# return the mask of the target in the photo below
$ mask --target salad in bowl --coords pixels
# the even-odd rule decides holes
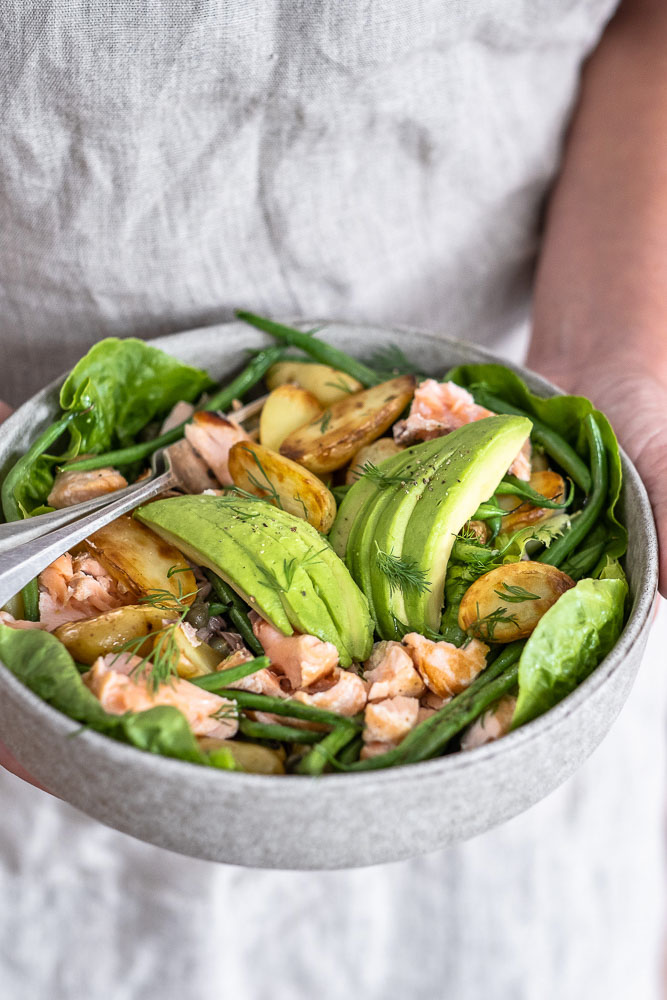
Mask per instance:
[[[508,734],[552,709],[588,677],[615,645],[625,625],[628,589],[622,564],[628,538],[617,512],[622,460],[607,419],[584,397],[534,395],[515,372],[497,363],[460,364],[438,377],[410,362],[394,344],[361,362],[319,336],[248,314],[239,316],[277,341],[255,353],[241,372],[217,387],[205,372],[139,340],[102,340],[77,364],[60,388],[60,412],[8,469],[1,489],[6,521],[32,517],[115,491],[149,474],[150,457],[164,447],[176,482],[166,494],[116,519],[55,560],[0,612],[0,660],[24,685],[80,725],[142,750],[218,769],[268,775],[320,776],[394,768],[473,750]]]

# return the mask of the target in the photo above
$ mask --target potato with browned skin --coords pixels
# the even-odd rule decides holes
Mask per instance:
[[[531,634],[541,618],[560,596],[575,585],[569,576],[550,564],[530,561],[522,561],[503,565],[481,576],[468,588],[461,601],[458,618],[459,627],[470,635],[482,640],[503,643],[525,638]]]
[[[380,437],[400,415],[413,397],[416,381],[414,375],[404,375],[345,398],[329,407],[323,414],[293,433],[282,442],[280,453],[317,474],[326,473],[342,467],[349,463],[360,449]]]
[[[277,452],[283,442],[291,433],[314,419],[322,413],[322,407],[313,393],[297,385],[285,384],[274,389],[267,397],[261,412],[259,427],[259,440],[263,446]]]

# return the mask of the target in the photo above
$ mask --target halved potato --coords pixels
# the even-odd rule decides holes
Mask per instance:
[[[504,565],[481,576],[468,588],[460,604],[458,620],[460,628],[476,638],[499,643],[510,642],[530,635],[541,618],[563,593],[575,585],[573,580],[560,570],[546,563],[523,561]]]
[[[229,455],[229,470],[235,485],[256,496],[270,500],[273,504],[292,514],[303,518],[324,535],[329,532],[336,514],[336,503],[334,497],[321,480],[306,469],[278,453],[251,442],[239,442],[231,448]]]
[[[248,773],[271,774],[284,774],[285,770],[282,757],[280,752],[258,744],[233,740],[227,740],[210,737],[202,737],[197,741],[202,750],[206,752],[225,748],[229,750],[240,769]]]
[[[376,465],[403,450],[392,438],[383,437],[361,448],[352,459],[346,474],[345,484],[352,484],[360,477],[364,464],[369,463]]]
[[[284,439],[296,429],[311,421],[322,413],[322,408],[316,397],[308,390],[294,384],[284,384],[273,390],[267,398],[261,413],[259,428],[259,440],[263,446],[277,452]]]
[[[294,361],[282,361],[272,366],[266,377],[266,385],[272,390],[286,383],[293,383],[311,392],[323,407],[327,407],[351,394],[359,392],[363,387],[361,383],[349,375],[323,364]]]
[[[416,381],[414,375],[404,375],[350,396],[332,405],[313,421],[294,432],[282,442],[280,453],[318,474],[322,474],[340,468],[348,463],[362,447],[378,439],[400,415],[413,397]]]
[[[501,533],[510,533],[526,527],[544,522],[559,513],[558,509],[538,507],[527,501],[522,502],[520,497],[509,495],[499,496],[500,505],[511,512],[502,518]],[[562,502],[566,494],[566,484],[562,477],[551,469],[531,473],[530,485],[534,490],[550,500]]]
[[[74,659],[81,663],[91,665],[100,656],[121,651],[129,641],[146,635],[146,642],[134,651],[141,656],[148,655],[153,647],[154,633],[162,629],[165,622],[176,618],[176,613],[163,610],[147,604],[120,607],[88,620],[69,622],[58,627],[53,633],[66,647]]]
[[[89,550],[114,578],[122,582],[137,597],[163,590],[168,591],[188,605],[195,599],[197,587],[194,575],[181,552],[130,515],[123,515],[89,536],[79,548]]]
[[[183,626],[179,625],[171,631],[171,635],[180,655],[177,670],[180,677],[187,679],[211,673],[217,668],[222,659],[222,655],[206,643],[202,642],[196,646],[191,640]],[[160,635],[154,638],[153,649],[160,641]]]

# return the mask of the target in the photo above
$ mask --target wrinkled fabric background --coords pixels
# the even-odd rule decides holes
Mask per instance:
[[[230,317],[233,308],[417,325],[487,343],[517,358],[517,329],[526,316],[541,204],[554,173],[582,62],[615,4],[610,0],[354,0],[181,1],[177,4],[5,0],[0,12],[0,395],[17,403],[69,365],[95,340],[107,334],[152,336]],[[257,872],[184,859],[110,831],[3,772],[0,776],[0,994],[4,1000],[190,1000],[236,997],[246,1000],[350,999],[651,1000],[656,996],[663,888],[661,841],[665,768],[664,712],[667,615],[664,604],[639,681],[613,732],[578,775],[546,801],[497,830],[443,854],[373,869],[334,873]]]

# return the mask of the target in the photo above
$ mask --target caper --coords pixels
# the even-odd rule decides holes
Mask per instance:
[[[209,616],[208,608],[203,602],[195,601],[190,608],[185,618],[186,622],[196,629],[203,628],[208,624]]]
[[[210,646],[223,657],[228,656],[232,651],[231,647],[223,637],[214,637],[209,642]]]

